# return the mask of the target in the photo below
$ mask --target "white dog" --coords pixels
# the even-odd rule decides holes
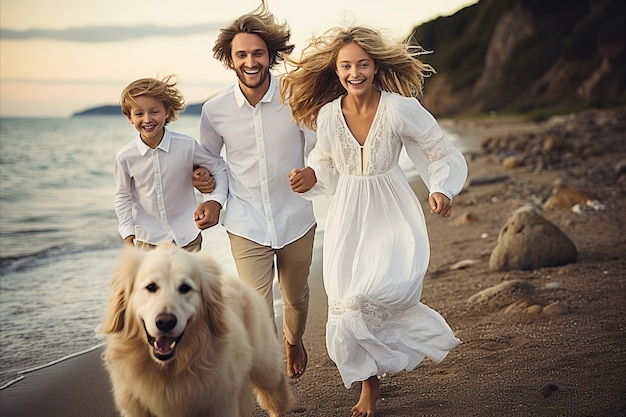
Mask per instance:
[[[104,356],[111,380],[116,404],[124,417],[241,417],[250,415],[254,402],[254,392],[259,405],[275,417],[287,412],[292,402],[292,396],[282,366],[282,351],[265,304],[256,292],[239,281],[222,275],[220,268],[205,254],[187,252],[170,243],[145,252],[130,248],[125,253],[112,283],[113,293],[107,309],[103,331],[108,338]]]

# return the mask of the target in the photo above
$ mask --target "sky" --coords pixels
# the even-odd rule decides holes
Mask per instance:
[[[179,88],[189,104],[199,103],[235,82],[235,74],[213,58],[212,48],[220,28],[239,16],[253,10],[260,4],[260,0],[106,0],[1,0],[0,5],[0,116],[39,117],[69,117],[75,112],[102,105],[116,105],[123,88],[134,79],[145,77],[162,77],[169,74],[177,74]],[[448,16],[478,0],[320,0],[304,2],[293,0],[268,0],[269,9],[280,22],[287,22],[291,30],[291,41],[297,46],[294,52],[296,57],[312,35],[319,35],[332,26],[355,23],[371,26],[399,39],[404,39],[415,26],[441,16]]]

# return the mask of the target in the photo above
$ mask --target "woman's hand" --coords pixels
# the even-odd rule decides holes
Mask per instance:
[[[448,217],[451,215],[452,205],[450,199],[442,193],[436,192],[429,197],[429,202],[431,209],[431,213],[439,214],[443,217]]]
[[[297,169],[294,169],[288,174],[290,186],[292,190],[297,193],[303,193],[308,191],[314,186],[317,181],[315,172],[311,167],[306,167],[301,170]]]

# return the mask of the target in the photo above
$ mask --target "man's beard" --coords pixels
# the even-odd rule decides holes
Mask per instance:
[[[237,69],[236,72],[237,76],[242,84],[243,84],[248,88],[257,88],[265,82],[269,75],[269,67],[261,67],[260,72],[260,77],[259,81],[252,84],[246,80],[246,76],[249,76],[241,69]]]

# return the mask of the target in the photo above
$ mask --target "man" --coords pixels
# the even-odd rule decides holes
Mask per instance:
[[[229,185],[229,193],[222,219],[230,240],[232,252],[240,278],[258,291],[264,297],[274,317],[272,286],[276,268],[283,301],[283,332],[287,361],[287,375],[291,378],[298,378],[305,372],[308,358],[302,339],[305,330],[309,301],[308,279],[316,225],[311,202],[305,200],[291,190],[288,175],[293,167],[305,167],[305,156],[316,141],[313,132],[300,128],[293,120],[289,106],[281,104],[278,79],[269,71],[295,48],[289,42],[290,32],[286,24],[278,24],[264,2],[256,10],[240,17],[221,30],[213,50],[214,57],[236,73],[238,81],[235,85],[212,98],[203,105],[201,120],[200,143],[212,154],[218,157],[225,146]],[[213,226],[218,222],[221,205],[213,200],[200,205],[197,211],[196,223],[201,230]],[[194,172],[195,184],[202,192],[199,172]],[[304,170],[313,178],[312,170]]]

